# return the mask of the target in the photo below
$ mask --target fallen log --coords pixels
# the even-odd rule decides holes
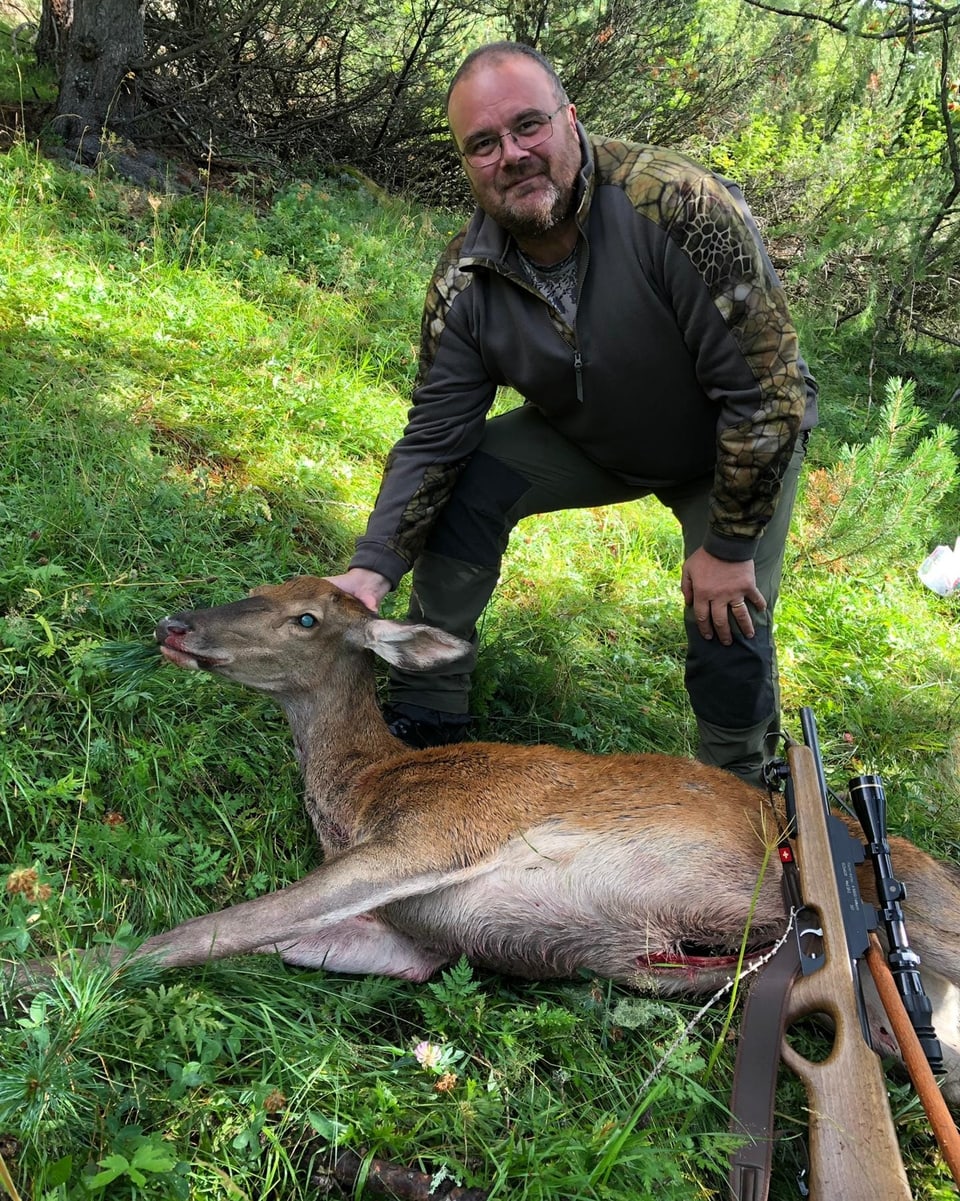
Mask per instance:
[[[451,1180],[436,1181],[436,1175],[416,1170],[378,1158],[368,1159],[348,1150],[340,1153],[325,1175],[320,1173],[314,1182],[320,1192],[327,1191],[333,1181],[351,1196],[362,1176],[362,1196],[391,1198],[395,1201],[432,1201],[435,1197],[446,1201],[487,1201],[487,1192],[481,1189],[463,1188]]]

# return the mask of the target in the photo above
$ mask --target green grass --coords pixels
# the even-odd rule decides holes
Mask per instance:
[[[33,37],[39,21],[39,6],[32,12],[34,6],[0,3],[0,104],[10,110],[21,110],[15,117],[9,112],[4,123],[11,128],[18,128],[14,123],[19,117],[19,134],[23,134],[25,111],[35,106],[49,106],[56,98],[58,89],[54,72],[51,68],[37,66],[33,52]]]
[[[149,643],[163,613],[237,598],[253,585],[299,572],[341,570],[373,500],[383,457],[405,420],[426,274],[455,217],[420,212],[340,180],[292,184],[255,208],[233,194],[165,198],[57,170],[19,145],[0,159],[0,872],[14,882],[0,918],[0,955],[14,961],[118,939],[129,943],[196,913],[256,895],[296,878],[316,862],[285,722],[263,699],[160,666]],[[0,1142],[23,1197],[308,1197],[336,1145],[449,1174],[505,1199],[694,1198],[722,1195],[730,1047],[706,1070],[724,1028],[722,1004],[678,1040],[693,1007],[652,1001],[594,980],[533,986],[454,968],[427,987],[293,970],[269,958],[158,977],[141,965],[116,978],[88,960],[49,985],[27,1010],[7,1002],[0,1034]],[[925,592],[914,573],[946,504],[957,505],[949,438],[932,447],[907,412],[894,436],[871,415],[863,450],[840,462],[826,430],[797,526],[778,621],[786,715],[814,707],[833,784],[865,770],[884,774],[894,827],[940,855],[960,855],[956,710],[960,679],[959,601]],[[597,749],[692,751],[694,734],[683,687],[678,534],[668,513],[645,503],[530,520],[518,531],[484,626],[474,705],[484,734]],[[892,1085],[897,1123],[917,1198],[953,1196],[908,1089]],[[779,1104],[786,1138],[775,1195],[791,1197],[804,1102],[794,1081],[784,1080]],[[411,1052],[424,1039],[442,1046],[456,1084],[446,1092]],[[886,464],[877,496],[864,482]],[[639,1088],[675,1041],[651,1085]]]

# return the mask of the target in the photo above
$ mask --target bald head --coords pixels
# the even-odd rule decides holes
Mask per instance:
[[[479,67],[496,66],[510,59],[525,59],[537,64],[548,79],[556,106],[570,103],[565,90],[551,63],[535,49],[525,44],[508,41],[499,41],[480,46],[471,52],[464,60],[453,77],[447,91],[446,100],[448,111],[451,97],[456,87],[474,73]]]

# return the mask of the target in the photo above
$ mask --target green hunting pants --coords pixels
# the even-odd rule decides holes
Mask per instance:
[[[532,514],[625,502],[653,494],[673,511],[682,529],[685,557],[701,546],[706,532],[713,473],[683,486],[655,489],[631,487],[587,459],[578,448],[552,428],[532,406],[523,406],[487,421],[483,439],[433,528],[414,569],[409,618],[438,626],[475,643],[477,622],[496,586],[511,531],[520,520]],[[778,677],[772,627],[789,524],[806,441],[801,437],[783,482],[779,504],[760,541],[755,563],[757,587],[767,600],[766,612],[751,611],[756,635],[747,640],[734,628],[734,644],[727,646],[701,638],[688,606],[685,612],[687,651],[685,683],[699,730],[698,758],[759,783],[762,761],[773,751],[780,718]],[[391,671],[390,700],[456,714],[468,713],[470,678],[476,660],[475,650],[456,663],[434,672]]]

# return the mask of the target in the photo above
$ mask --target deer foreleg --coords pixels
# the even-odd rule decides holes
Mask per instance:
[[[468,868],[442,868],[410,864],[409,848],[391,848],[382,843],[353,847],[286,888],[226,909],[189,920],[171,930],[149,938],[132,954],[137,957],[156,956],[164,968],[189,966],[238,954],[275,950],[285,957],[296,954],[296,945],[313,942],[322,949],[327,931],[405,897],[416,896],[456,884],[486,870],[484,863]],[[330,950],[333,954],[339,939],[330,939]],[[345,961],[353,953],[341,948]],[[357,967],[363,971],[377,968]]]

